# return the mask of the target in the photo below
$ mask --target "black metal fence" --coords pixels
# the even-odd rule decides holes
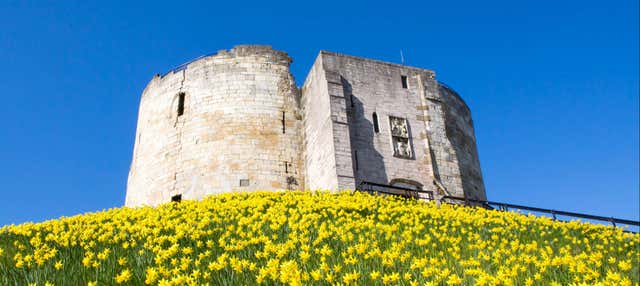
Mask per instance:
[[[175,73],[186,69],[188,65],[196,61],[206,57],[212,56],[218,54],[216,53],[211,53],[203,55],[177,66],[163,74],[162,77],[163,77],[170,73]]]
[[[587,214],[550,209],[512,204],[508,203],[497,202],[484,200],[479,200],[450,196],[445,196],[440,199],[441,202],[455,202],[467,205],[481,205],[488,208],[497,209],[503,211],[519,210],[551,215],[551,219],[558,220],[558,216],[563,216],[567,217],[584,219],[601,222],[609,223],[615,226],[619,226],[623,225],[630,226],[640,226],[640,221],[636,221],[611,217],[607,217]]]
[[[584,219],[599,222],[609,223],[615,227],[622,226],[640,227],[640,221],[638,221],[579,213],[556,210],[498,202],[484,200],[480,200],[451,196],[444,196],[438,200],[442,203],[464,204],[468,206],[483,207],[489,209],[496,209],[502,211],[507,211],[518,210],[550,215],[552,219],[559,220],[558,216]],[[366,192],[400,196],[408,198],[434,200],[433,193],[429,191],[417,190],[401,187],[363,181],[358,185],[357,190]],[[626,232],[638,232],[627,229]]]

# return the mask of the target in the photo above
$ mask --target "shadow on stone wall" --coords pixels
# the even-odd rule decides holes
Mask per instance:
[[[446,100],[444,105],[445,125],[446,135],[455,151],[456,158],[458,163],[463,191],[466,198],[486,200],[486,195],[480,169],[475,141],[472,137],[466,134],[473,134],[473,129],[470,111],[465,107],[463,103],[456,100],[459,96],[445,87],[440,86],[439,91]]]
[[[368,118],[372,114],[365,114],[363,103],[357,97],[357,95],[352,94],[352,86],[346,79],[342,78],[341,79],[347,107],[347,117],[349,128],[349,133],[352,155],[352,163],[356,186],[361,182],[365,181],[383,184],[388,184],[389,180],[387,176],[383,156],[376,149],[374,143],[375,138],[374,125]],[[378,120],[380,123],[380,116]]]

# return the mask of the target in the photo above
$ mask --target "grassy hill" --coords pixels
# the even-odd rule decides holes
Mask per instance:
[[[335,284],[386,285],[585,285],[638,285],[640,236],[609,227],[577,222],[563,223],[544,218],[460,206],[444,205],[350,192],[334,194],[322,192],[261,192],[212,196],[200,202],[188,201],[166,204],[156,208],[122,208],[58,219],[36,224],[30,223],[0,228],[0,285],[250,285],[259,283],[267,285],[331,285]]]

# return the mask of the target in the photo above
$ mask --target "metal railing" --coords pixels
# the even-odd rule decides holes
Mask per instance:
[[[558,220],[557,216],[562,216],[585,219],[603,222],[611,223],[614,227],[619,225],[636,226],[640,226],[640,221],[636,221],[611,217],[607,217],[580,213],[535,207],[519,205],[514,204],[482,200],[471,199],[452,196],[445,196],[440,199],[441,202],[447,202],[447,200],[457,201],[466,205],[482,205],[482,206],[503,211],[518,210],[529,211],[551,215],[552,219]]]
[[[188,66],[190,64],[196,61],[206,57],[212,56],[218,54],[216,53],[210,53],[208,54],[202,55],[189,61],[179,65],[173,68],[162,75],[161,77],[163,77],[170,73],[175,73],[179,71],[185,70]]]
[[[484,200],[480,200],[453,196],[444,196],[437,200],[441,203],[448,203],[452,204],[461,203],[467,206],[483,207],[489,209],[496,209],[502,211],[521,210],[551,215],[552,219],[561,221],[558,216],[577,218],[609,223],[615,227],[622,225],[640,227],[640,221],[601,216],[572,212],[528,206]],[[432,191],[418,190],[402,187],[364,181],[358,184],[357,190],[366,192],[400,196],[406,198],[435,200]],[[637,233],[637,231],[625,230],[625,232]]]

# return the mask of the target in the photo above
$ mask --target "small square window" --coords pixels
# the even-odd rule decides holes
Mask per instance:
[[[408,87],[408,85],[407,76],[403,75],[401,77],[402,88],[407,89]]]
[[[239,185],[241,186],[239,187],[245,187],[249,186],[249,180],[247,179],[240,179]]]
[[[182,199],[181,194],[177,194],[179,195],[175,195],[171,197],[171,202],[181,202]]]

